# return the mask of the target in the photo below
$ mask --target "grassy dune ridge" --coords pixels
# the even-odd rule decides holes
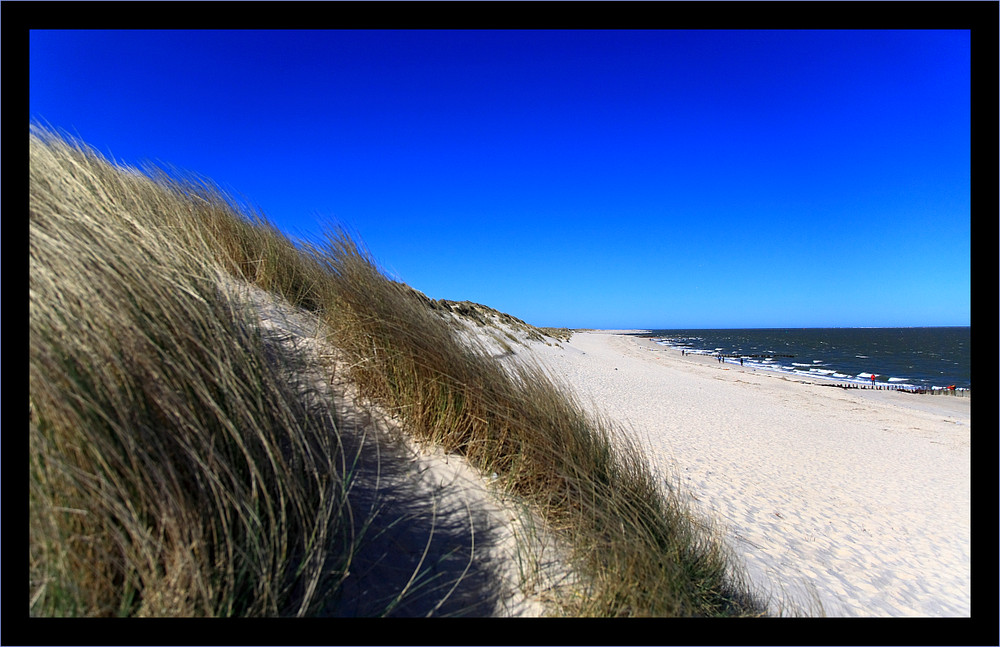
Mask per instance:
[[[227,210],[224,202],[112,167],[89,152],[43,136],[31,142],[30,253],[30,374],[31,610],[40,615],[265,615],[310,613],[323,590],[333,586],[350,553],[349,536],[337,521],[346,500],[347,476],[329,408],[287,378],[301,371],[300,358],[269,352],[255,324],[220,291],[209,234],[190,226],[197,219],[211,233]],[[238,269],[239,258],[228,253],[231,269]]]
[[[505,367],[486,352],[461,341],[447,317],[464,314],[483,326],[498,318],[530,335],[567,338],[567,331],[537,329],[479,304],[434,301],[384,275],[363,247],[341,229],[332,229],[319,241],[294,244],[260,215],[203,180],[155,169],[140,171],[113,165],[86,146],[33,126],[30,165],[30,608],[33,615],[314,615],[334,601],[364,536],[349,507],[355,458],[342,439],[349,430],[320,392],[300,375],[335,369],[270,344],[254,318],[237,306],[219,279],[220,272],[263,288],[316,315],[339,356],[336,367],[364,397],[397,419],[406,433],[460,455],[530,507],[566,545],[574,583],[550,593],[555,614],[604,616],[759,615],[764,605],[750,594],[719,539],[688,511],[616,423],[588,416],[566,389],[529,362]]]

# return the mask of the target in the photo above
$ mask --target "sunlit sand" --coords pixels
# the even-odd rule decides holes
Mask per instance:
[[[720,365],[711,357],[685,356],[635,336],[583,331],[559,349],[533,343],[534,352],[554,374],[574,387],[586,402],[627,424],[648,447],[650,459],[692,498],[704,514],[725,527],[731,544],[745,564],[755,584],[813,614],[818,600],[827,616],[966,616],[970,614],[970,465],[971,399],[875,391],[847,390],[732,365]]]

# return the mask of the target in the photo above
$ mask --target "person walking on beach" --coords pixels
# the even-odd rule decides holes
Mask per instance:
[[[871,374],[871,379],[872,385],[874,388],[875,384],[875,374]]]

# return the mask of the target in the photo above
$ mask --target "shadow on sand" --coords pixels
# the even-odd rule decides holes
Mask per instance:
[[[341,617],[507,616],[538,613],[538,607],[527,607],[518,586],[509,522],[494,504],[486,503],[482,479],[465,467],[461,458],[420,456],[381,413],[358,403],[352,385],[337,372],[331,360],[337,352],[318,341],[316,323],[302,312],[278,303],[272,297],[252,288],[243,296],[254,303],[268,356],[285,367],[285,374],[306,399],[312,398],[318,415],[332,416],[330,434],[339,435],[346,472],[350,472],[348,498],[353,555],[339,591],[329,599],[319,616]]]

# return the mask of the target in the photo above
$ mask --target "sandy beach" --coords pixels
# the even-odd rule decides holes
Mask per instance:
[[[970,470],[971,398],[838,388],[826,383],[717,362],[713,357],[682,354],[625,331],[576,331],[569,342],[531,341],[511,329],[522,341],[513,352],[497,353],[499,361],[538,361],[589,408],[620,422],[645,448],[653,467],[665,476],[703,517],[719,529],[755,588],[771,596],[773,613],[837,616],[970,616],[971,475]],[[434,482],[425,495],[402,498],[430,502],[439,514],[447,509],[455,527],[468,527],[474,515],[480,547],[493,543],[487,571],[517,557],[508,526],[513,518],[487,490],[486,483],[457,458],[411,448],[389,463],[401,466],[402,482]],[[367,582],[408,578],[412,560],[402,559],[399,565],[378,558],[381,568],[364,578]],[[314,333],[257,303],[264,320],[305,342]],[[539,603],[503,596],[501,615],[543,615]],[[427,542],[419,532],[405,542],[406,551],[375,549],[378,554],[419,555]],[[497,342],[494,329],[469,325],[465,330],[487,347]],[[389,451],[381,450],[382,499],[401,487],[386,480]],[[476,591],[475,583],[454,595],[456,604]],[[442,549],[471,540],[453,535]],[[426,516],[409,512],[410,519]]]
[[[576,391],[585,404],[623,423],[647,448],[651,462],[677,484],[699,511],[719,526],[755,585],[774,594],[774,608],[831,616],[968,616],[970,612],[970,399],[839,388],[681,353],[621,332],[579,332],[558,347],[533,342],[531,354],[548,367],[553,376]]]
[[[826,382],[719,363],[711,356],[685,355],[624,331],[576,331],[569,342],[533,341],[509,329],[522,342],[494,355],[501,361],[538,361],[556,380],[578,395],[582,404],[623,424],[645,449],[653,467],[676,487],[699,515],[719,529],[755,588],[771,596],[772,612],[792,615],[953,617],[970,615],[971,398],[838,388]],[[375,568],[363,576],[364,582],[406,580],[426,546],[435,546],[430,559],[446,563],[456,546],[477,544],[477,549],[451,566],[447,580],[467,580],[452,596],[457,610],[470,611],[468,601],[491,587],[487,572],[508,571],[502,593],[489,605],[501,615],[545,615],[539,600],[525,598],[510,565],[521,561],[513,536],[524,536],[519,516],[489,491],[488,477],[477,475],[459,458],[428,448],[398,446],[379,450],[378,485],[364,485],[379,501],[411,501],[392,516],[410,518],[406,538],[392,536],[394,547],[372,546]],[[286,309],[271,310],[255,292],[265,327],[276,326],[302,343],[311,343],[316,326],[290,320]],[[466,323],[466,337],[488,348],[498,343],[495,329]],[[421,532],[429,512],[412,506],[413,500],[434,509],[439,522]],[[369,418],[370,441],[386,435],[381,422]],[[469,578],[468,565],[483,571],[481,578]],[[445,538],[428,544],[434,531]],[[460,528],[474,528],[474,539]],[[547,581],[563,577],[554,571]],[[427,610],[407,609],[422,616]]]

